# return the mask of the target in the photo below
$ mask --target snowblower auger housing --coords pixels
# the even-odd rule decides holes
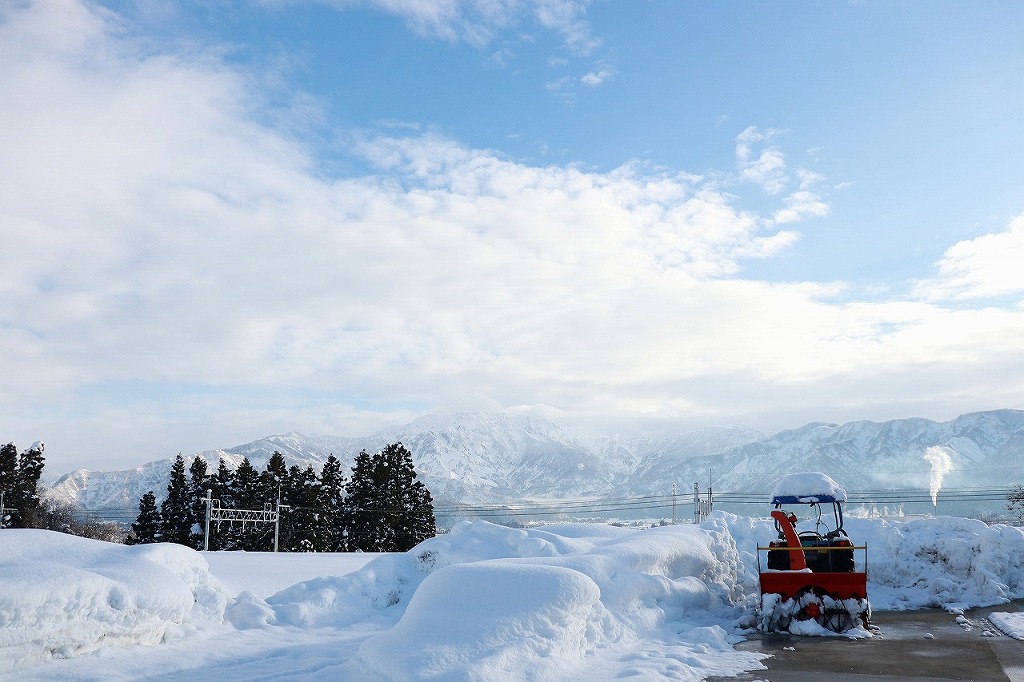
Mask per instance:
[[[767,632],[790,632],[796,634],[821,634],[822,629],[843,632],[869,624],[870,608],[867,599],[867,546],[854,546],[843,527],[842,503],[846,501],[846,493],[828,475],[816,473],[790,474],[779,481],[772,496],[774,509],[771,513],[779,537],[766,547],[757,547],[761,600],[760,628]],[[814,530],[796,531],[797,516],[783,509],[784,505],[807,505],[816,518]],[[825,506],[831,506],[832,521],[822,519]],[[855,552],[863,552],[859,570]],[[761,562],[761,552],[766,552],[765,566]]]

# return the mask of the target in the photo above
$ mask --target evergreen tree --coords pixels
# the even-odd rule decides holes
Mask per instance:
[[[139,515],[131,527],[132,531],[125,544],[147,544],[161,541],[161,518],[156,503],[154,491],[149,491],[142,496],[139,505]]]
[[[167,489],[167,495],[161,505],[161,540],[189,546],[192,532],[190,504],[183,456],[179,453],[171,467],[170,480]]]
[[[3,498],[3,507],[13,509],[16,498],[16,477],[18,461],[18,455],[16,445],[12,442],[0,447],[0,492]],[[0,528],[7,527],[14,522],[14,513],[0,512]]]
[[[203,548],[205,537],[206,497],[206,489],[212,488],[207,471],[207,463],[202,457],[196,456],[189,468],[189,481],[187,492],[189,503],[190,537],[190,546],[198,550]]]
[[[1019,526],[1024,525],[1024,486],[1016,484],[1007,495],[1008,502],[1005,507],[1013,516],[1013,525]]]
[[[397,544],[400,551],[407,551],[426,539],[432,538],[437,534],[432,495],[423,483],[419,481],[414,481],[402,490],[401,507],[405,512],[401,520],[401,525],[397,533]],[[412,476],[416,478],[416,473],[412,471]]]
[[[264,481],[246,457],[235,471],[229,492],[232,503],[231,507],[237,509],[264,509],[268,500]],[[228,526],[223,532],[225,549],[253,551],[267,551],[272,549],[273,529],[263,524],[250,524],[246,526],[236,523]]]
[[[232,490],[234,482],[234,472],[227,464],[224,460],[220,458],[217,471],[211,479],[212,497],[219,500],[222,507],[230,509],[233,505]]]
[[[282,532],[280,547],[282,551],[299,551],[308,552],[317,550],[317,527],[319,482],[314,470],[310,466],[303,470],[296,466],[291,466],[282,489],[282,500],[289,508],[281,510],[282,518],[281,524]]]
[[[344,531],[346,549],[350,551],[377,551],[376,531],[380,504],[379,484],[374,476],[374,462],[370,454],[363,450],[355,457],[351,476],[346,486],[345,526]]]
[[[278,499],[278,495],[289,475],[288,467],[283,456],[280,452],[275,451],[268,460],[265,470],[260,476],[260,487],[262,491],[261,498],[266,502],[276,502]]]
[[[317,511],[316,528],[316,551],[336,552],[347,551],[344,540],[343,530],[345,521],[344,517],[345,479],[341,472],[341,465],[338,459],[331,453],[325,462],[321,471],[316,504]]]
[[[230,509],[234,506],[232,495],[232,490],[234,478],[234,472],[227,464],[224,459],[220,459],[217,470],[214,474],[207,476],[208,486],[211,491],[211,498],[218,501],[221,508]],[[210,533],[209,548],[213,550],[227,549],[231,542],[229,527],[223,524],[214,523]]]
[[[436,534],[431,496],[425,487],[417,481],[410,451],[400,443],[396,443],[371,456],[364,451],[357,456],[350,480],[346,488],[348,513],[348,541],[352,548],[364,551],[383,552],[406,551],[421,541]]]
[[[257,501],[261,508],[264,500],[259,484],[259,475],[246,456],[235,470],[229,493],[233,508],[243,508],[248,509],[257,508]]]
[[[15,510],[12,514],[11,526],[16,527],[34,527],[36,518],[36,514],[41,502],[38,489],[38,485],[44,466],[43,450],[44,444],[36,442],[19,457],[14,477],[13,504],[7,501],[6,495],[4,505]]]

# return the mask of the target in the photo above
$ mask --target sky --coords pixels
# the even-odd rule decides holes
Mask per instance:
[[[275,433],[365,436],[432,412],[471,410],[537,414],[576,432],[635,433],[743,423],[769,433],[811,422],[920,417],[943,420],[971,411],[1024,406],[1024,131],[1024,4],[1014,1],[705,2],[670,0],[268,0],[248,2],[0,0],[0,439],[24,446],[44,440],[50,470],[127,468],[178,453],[229,447]]]

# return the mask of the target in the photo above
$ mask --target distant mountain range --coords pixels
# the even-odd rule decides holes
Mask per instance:
[[[586,444],[543,418],[510,416],[502,413],[462,413],[424,416],[396,431],[360,438],[328,436],[314,438],[295,433],[267,437],[228,449],[203,452],[186,458],[203,457],[213,470],[221,458],[234,467],[246,456],[259,469],[275,451],[281,452],[289,463],[318,470],[331,452],[340,459],[346,471],[360,450],[374,451],[399,440],[411,450],[417,470],[440,506],[465,506],[667,495],[675,483],[683,494],[697,482],[705,490],[710,478],[717,492],[767,494],[779,475],[797,471],[824,471],[852,491],[928,490],[934,466],[923,458],[928,448],[940,447],[947,456],[943,487],[1009,486],[1024,481],[1024,410],[997,410],[963,415],[945,423],[916,418],[879,422],[861,421],[842,424],[813,423],[769,436],[742,426],[706,427],[663,436],[603,437]],[[97,472],[80,469],[60,477],[47,494],[92,510],[133,510],[144,493],[152,489],[159,499],[165,491],[172,457],[123,471]]]

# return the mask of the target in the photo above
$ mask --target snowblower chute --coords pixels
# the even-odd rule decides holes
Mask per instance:
[[[841,633],[866,625],[870,616],[866,576],[867,546],[854,546],[843,527],[842,503],[846,501],[846,492],[832,479],[825,474],[815,472],[786,475],[776,485],[771,501],[775,508],[771,513],[779,537],[766,547],[757,547],[761,598],[760,628],[767,632],[788,632],[796,634],[821,634],[823,629]],[[798,532],[796,515],[783,509],[784,505],[809,505],[815,529]],[[823,517],[824,506],[831,506],[833,518]],[[761,564],[762,551],[766,556],[765,567]],[[855,555],[862,552],[859,563]]]

